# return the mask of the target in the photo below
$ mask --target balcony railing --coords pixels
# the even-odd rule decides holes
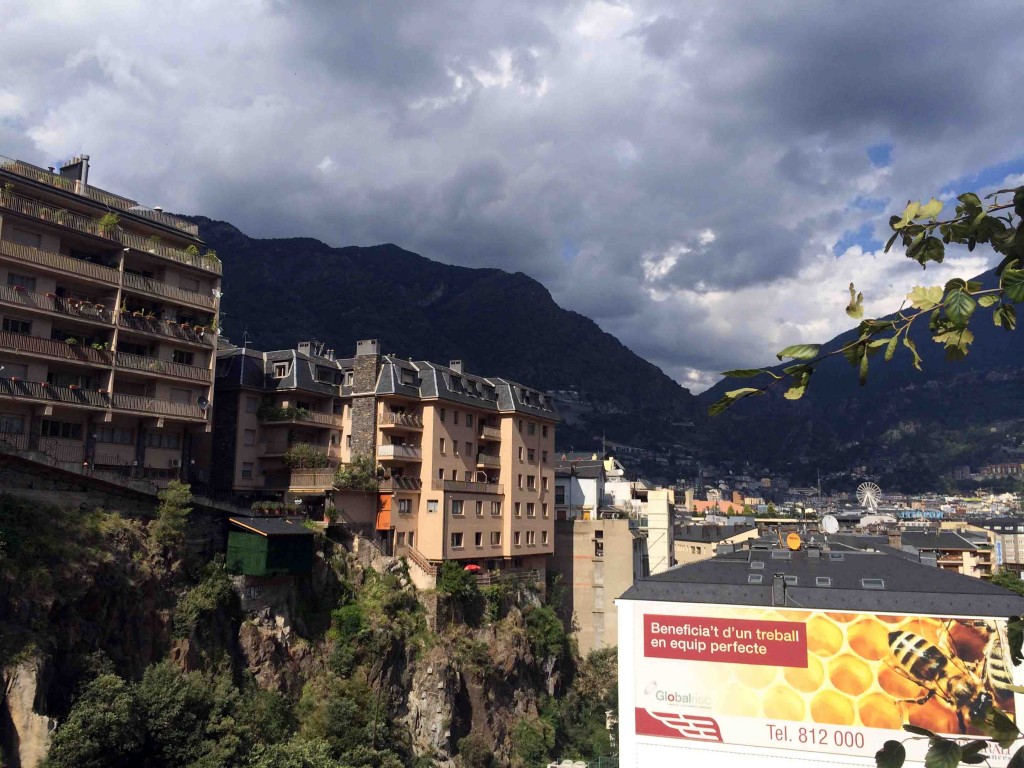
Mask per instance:
[[[118,366],[129,369],[159,374],[209,383],[212,376],[209,369],[122,352],[116,352],[115,361]]]
[[[475,493],[503,495],[503,485],[499,484],[469,481],[445,480],[441,481],[437,480],[432,480],[432,490],[439,491],[465,493]]]
[[[422,489],[422,479],[415,477],[400,477],[385,478],[381,481],[379,487],[381,491],[386,492],[400,491],[404,490],[409,491],[418,491]]]
[[[189,418],[205,419],[205,410],[200,408],[197,404],[176,403],[168,401],[162,401],[140,396],[114,393],[111,397],[113,409],[161,415],[174,416]]]
[[[214,344],[215,335],[211,332],[199,333],[191,329],[187,329],[177,324],[155,319],[150,319],[121,312],[118,318],[118,324],[122,327],[137,331],[168,337],[195,344],[210,346]]]
[[[289,488],[295,489],[299,488],[304,489],[312,488],[320,490],[326,490],[332,488],[334,484],[335,471],[332,469],[324,469],[322,470],[296,470],[291,472],[289,478]]]
[[[71,344],[61,341],[0,331],[0,348],[18,352],[25,352],[60,359],[105,366],[111,365],[111,352],[104,350],[99,350],[80,344]]]
[[[28,308],[57,313],[68,316],[96,322],[108,323],[112,322],[112,312],[104,307],[98,310],[93,302],[81,301],[59,297],[53,294],[44,294],[13,286],[0,285],[0,301]]]
[[[259,420],[268,424],[279,423],[309,423],[332,427],[342,427],[342,414],[325,413],[300,409],[283,409],[270,409],[259,416]]]
[[[114,234],[116,239],[122,244],[136,250],[146,252],[166,258],[200,269],[222,275],[222,264],[218,259],[196,253],[192,253],[165,245],[137,234],[117,229]]]
[[[106,205],[150,219],[187,233],[194,237],[198,237],[198,226],[164,213],[139,206],[136,201],[93,187],[86,185],[85,195]],[[65,191],[77,194],[79,189],[76,182],[52,172],[21,161],[0,156],[0,170],[4,170]]]
[[[149,278],[126,272],[124,276],[124,286],[130,290],[139,291],[171,299],[175,301],[200,307],[212,311],[216,306],[216,300],[214,296],[182,288]]]
[[[395,413],[383,413],[379,423],[380,427],[385,428],[389,427],[415,429],[419,430],[423,428],[423,421],[421,416],[415,414]]]
[[[315,452],[331,458],[340,458],[340,450],[338,446],[300,441],[276,440],[268,440],[260,443],[262,456],[280,456],[297,449],[303,449]]]
[[[96,391],[77,388],[53,386],[43,383],[23,381],[14,379],[0,378],[0,394],[18,398],[100,408],[105,409],[109,407],[109,396]]]
[[[485,453],[479,453],[477,456],[477,466],[480,466],[496,468],[500,467],[501,461],[499,456]]]
[[[391,459],[420,461],[422,458],[422,450],[419,446],[403,445],[380,445],[377,452],[378,459]]]
[[[481,426],[480,433],[480,437],[484,439],[497,440],[501,440],[501,431],[499,427]]]
[[[42,250],[8,241],[0,241],[0,254],[26,262],[97,280],[109,284],[116,284],[118,280],[119,270],[52,252]]]

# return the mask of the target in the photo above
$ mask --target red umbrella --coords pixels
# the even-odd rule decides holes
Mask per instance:
[[[482,570],[480,566],[473,563],[465,565],[464,569],[465,571],[474,572],[478,572]]]

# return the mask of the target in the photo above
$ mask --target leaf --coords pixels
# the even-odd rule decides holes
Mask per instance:
[[[914,734],[931,738],[931,737],[935,736],[934,732],[924,728],[910,724],[903,724],[903,730]]]
[[[986,763],[988,759],[988,755],[985,753],[978,753],[976,754],[962,754],[961,759],[961,763],[970,765],[973,764],[979,764]]]
[[[941,304],[944,293],[942,287],[938,286],[923,287],[919,286],[915,286],[911,292],[907,295],[907,299],[913,308],[924,310],[929,310]]]
[[[996,326],[1002,327],[1006,330],[1010,331],[1015,330],[1016,324],[1016,311],[1014,305],[1003,304],[993,313],[993,319]]]
[[[982,751],[989,746],[989,741],[982,739],[978,739],[965,744],[961,744],[961,762],[967,764],[980,764],[987,761],[988,755]]]
[[[864,386],[867,382],[869,359],[868,355],[866,353],[860,360],[858,379],[860,386]]]
[[[885,362],[889,362],[893,359],[897,346],[899,335],[895,335],[889,339],[885,352],[884,357]]]
[[[969,329],[963,328],[953,328],[933,335],[933,340],[944,345],[946,354],[946,359],[951,361],[963,359],[968,353],[968,347],[974,340],[974,335]]]
[[[895,232],[889,239],[886,244],[884,249],[884,253],[888,253],[894,243],[899,236],[899,232]]]
[[[858,294],[852,281],[849,286],[849,290],[851,298],[850,302],[846,308],[846,312],[851,318],[860,319],[863,315],[863,293]]]
[[[766,369],[760,368],[756,369],[738,369],[722,372],[721,375],[736,378],[750,378],[768,372]]]
[[[902,743],[894,740],[888,740],[883,744],[882,748],[875,753],[875,761],[877,768],[901,768],[905,762],[906,756],[906,750]]]
[[[945,300],[945,314],[957,327],[965,327],[968,323],[977,305],[976,300],[969,294],[962,290],[957,289],[950,291]]]
[[[921,365],[922,359],[918,353],[914,342],[910,338],[908,334],[903,335],[903,345],[911,351],[913,358],[913,366],[919,371],[923,370]]]
[[[980,198],[974,193],[967,192],[962,194],[957,197],[957,200],[964,204],[965,207],[971,209],[980,209],[982,205]]]
[[[944,260],[945,247],[943,243],[939,238],[933,237],[927,237],[907,250],[907,256],[915,259],[924,267],[929,260],[940,263]]]
[[[791,386],[784,392],[783,397],[789,400],[797,400],[802,398],[806,390],[806,382],[801,384],[794,384]]]
[[[786,358],[811,360],[817,357],[821,349],[821,345],[813,344],[798,344],[789,346],[785,348],[777,354],[777,359],[782,360]]]
[[[1022,746],[1014,753],[1007,765],[1006,768],[1024,768],[1024,746]]]
[[[921,207],[920,202],[908,202],[908,204],[904,211],[898,220],[893,226],[894,229],[901,229],[907,226],[910,222],[917,214]]]
[[[1024,270],[1012,269],[1007,268],[1003,273],[1001,279],[1001,285],[1005,298],[1014,303],[1021,303],[1024,299]]]
[[[806,390],[813,369],[808,366],[798,366],[799,370],[793,373],[793,380],[790,386],[783,395],[785,399],[796,400],[801,399]]]
[[[724,397],[717,401],[708,408],[709,415],[714,416],[718,415],[727,409],[737,401],[745,397],[755,394],[763,394],[762,390],[755,388],[743,388],[727,392]]]
[[[1013,720],[996,707],[990,706],[986,712],[981,724],[981,730],[994,739],[1002,748],[1007,749],[1016,741],[1020,734]]]
[[[998,302],[998,297],[991,294],[987,294],[982,296],[977,299],[978,305],[985,308],[992,306]]]
[[[925,768],[955,768],[959,765],[961,757],[961,748],[957,743],[935,735],[931,741],[925,757]]]
[[[943,208],[943,203],[933,197],[929,201],[929,202],[920,207],[916,215],[916,218],[927,218],[932,219],[936,218]]]
[[[1013,199],[1014,203],[1014,209],[1017,216],[1024,217],[1024,187],[1019,187],[1015,190]]]
[[[1014,666],[1017,666],[1024,662],[1024,653],[1022,653],[1022,645],[1024,645],[1024,620],[1020,617],[1009,617],[1007,625],[1007,637],[1011,658]]]

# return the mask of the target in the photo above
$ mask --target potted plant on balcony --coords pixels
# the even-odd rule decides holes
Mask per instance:
[[[120,219],[118,215],[109,211],[101,217],[98,223],[98,226],[104,237],[111,237],[119,225]]]
[[[153,236],[149,237],[148,242],[149,246],[148,249],[149,253],[156,253],[161,241],[160,236]]]
[[[189,245],[184,251],[186,255],[193,257],[199,257],[200,252],[197,246],[193,245]]]
[[[79,340],[75,337],[67,337],[64,342],[70,346],[74,346],[79,344]]]

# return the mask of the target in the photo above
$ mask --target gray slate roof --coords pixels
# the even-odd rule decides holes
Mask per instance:
[[[786,607],[848,611],[1004,617],[1024,614],[1024,598],[981,579],[961,575],[881,552],[822,552],[819,558],[809,557],[806,550],[790,553],[786,550],[752,550],[725,554],[700,562],[676,567],[637,583],[623,594],[621,599],[759,606],[772,606],[772,579],[776,573],[796,577],[796,584],[786,586]],[[881,579],[882,589],[866,588],[861,579]],[[748,576],[761,573],[762,584],[748,584]],[[817,577],[829,577],[831,586],[817,586]],[[756,562],[764,563],[759,569],[751,566]]]
[[[313,536],[313,532],[304,527],[300,521],[293,522],[285,518],[263,517],[231,517],[228,522],[251,533],[258,533],[265,536]]]

